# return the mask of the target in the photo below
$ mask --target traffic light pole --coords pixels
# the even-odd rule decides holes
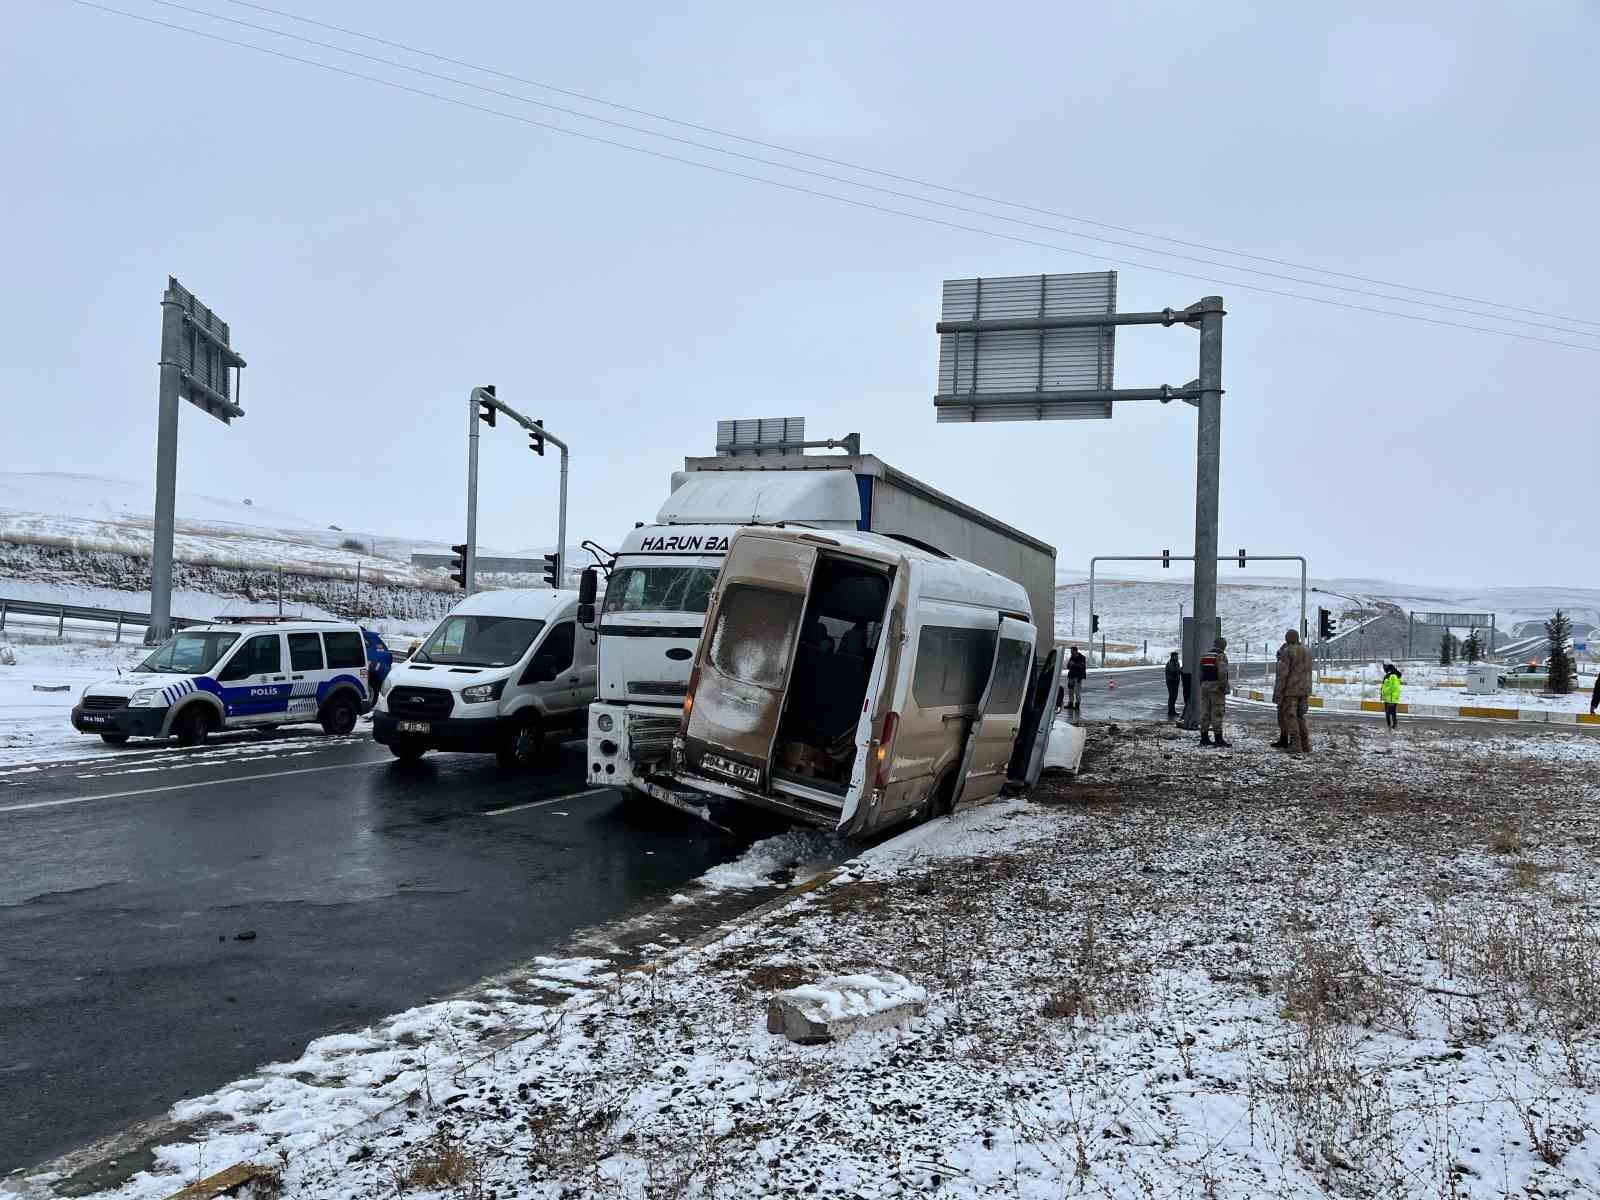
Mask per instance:
[[[469,404],[469,450],[468,457],[466,535],[463,556],[462,587],[469,596],[475,589],[479,447],[479,406],[476,400],[478,389],[474,389],[473,399]]]
[[[540,444],[538,452],[542,454],[542,443],[548,442],[560,450],[560,480],[557,555],[557,581],[564,580],[567,519],[569,464],[569,447],[561,438],[548,432],[540,423],[524,416],[497,398],[492,387],[474,387],[469,396],[469,440],[466,550],[464,556],[464,588],[469,594],[474,590],[476,562],[479,424],[483,410],[503,413],[529,432],[531,447],[536,442]]]

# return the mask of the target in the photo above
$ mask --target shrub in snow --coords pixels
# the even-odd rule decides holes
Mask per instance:
[[[0,642],[0,665],[9,666],[15,665],[16,661],[16,656],[14,648],[8,642]]]

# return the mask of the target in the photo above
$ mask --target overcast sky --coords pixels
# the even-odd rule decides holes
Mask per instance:
[[[6,286],[0,302],[0,381],[6,469],[152,477],[160,292],[171,272],[229,320],[245,358],[244,418],[227,428],[184,406],[179,485],[357,529],[457,541],[463,528],[465,395],[483,382],[572,442],[572,534],[610,543],[655,512],[683,455],[710,453],[719,416],[805,415],[811,437],[861,432],[866,450],[1057,545],[1062,568],[1082,568],[1090,555],[1193,547],[1194,409],[1124,404],[1110,422],[935,426],[936,311],[942,278],[1103,269],[1102,252],[1150,265],[1119,267],[1122,309],[1180,306],[1213,291],[1226,299],[1221,547],[1308,555],[1314,572],[1458,585],[1596,583],[1597,324],[1542,329],[1429,308],[1408,311],[1591,346],[1585,351],[1327,307],[1246,289],[1310,287],[1163,257],[1214,253],[1150,242],[1163,253],[1097,246],[1071,233],[1138,238],[1008,209],[1064,233],[951,211],[659,141],[139,0],[110,5],[394,79],[504,112],[1059,247],[1027,245],[797,193],[568,136],[57,0],[11,0],[0,61]],[[839,160],[1174,238],[1598,321],[1600,126],[1593,113],[1596,4],[1094,5],[530,4],[473,0],[276,0],[275,6],[515,75]],[[503,548],[553,543],[557,468],[502,427],[484,439],[482,540]],[[1195,334],[1158,328],[1119,331],[1118,386],[1180,385],[1195,374]],[[484,85],[768,157],[776,154],[479,74]],[[186,4],[398,59],[403,54],[219,0]],[[1319,291],[1355,304],[1401,308],[1367,296]],[[406,61],[457,77],[465,70],[410,56]]]

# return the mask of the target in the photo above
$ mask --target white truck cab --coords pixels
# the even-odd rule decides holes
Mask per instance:
[[[401,759],[412,762],[430,749],[494,753],[503,766],[527,767],[540,761],[547,735],[581,732],[597,684],[594,638],[576,626],[577,593],[569,590],[509,589],[475,593],[456,606],[407,660],[396,664],[383,684],[373,718],[374,738]]]

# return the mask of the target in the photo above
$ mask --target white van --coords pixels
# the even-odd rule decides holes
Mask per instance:
[[[855,837],[997,794],[1011,777],[1033,783],[1053,713],[1055,659],[1034,670],[1035,628],[1023,586],[970,563],[879,534],[754,527],[734,535],[709,608],[673,753],[672,781],[688,790],[769,810]]]
[[[547,735],[582,731],[596,686],[594,636],[576,627],[577,593],[569,590],[508,589],[475,593],[456,606],[406,661],[396,663],[382,686],[373,718],[374,738],[403,760],[415,760],[431,749],[495,753],[503,766],[531,766],[540,759]]]

